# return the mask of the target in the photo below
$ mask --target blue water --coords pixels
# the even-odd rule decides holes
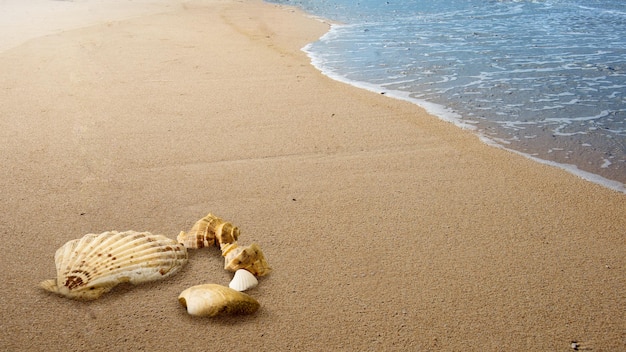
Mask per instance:
[[[305,48],[315,66],[331,77],[376,91],[416,102],[443,118],[473,129],[486,141],[565,168],[584,176],[588,172],[616,182],[619,189],[626,180],[626,1],[618,0],[500,0],[391,0],[387,1],[307,0],[272,0],[272,2],[298,6],[308,13],[338,22],[325,36]]]

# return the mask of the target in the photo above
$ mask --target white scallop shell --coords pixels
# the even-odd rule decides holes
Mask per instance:
[[[253,274],[248,271],[244,269],[238,269],[235,273],[233,278],[229,285],[229,287],[237,291],[241,292],[256,287],[258,284],[258,280]]]
[[[179,301],[187,310],[190,315],[214,317],[219,315],[240,314],[251,314],[257,311],[260,306],[259,302],[252,297],[246,294],[221,285],[213,284],[205,284],[191,287],[183,291],[178,297]]]
[[[184,246],[171,239],[161,235],[154,235],[148,232],[141,232],[129,231],[123,232],[112,231],[99,234],[88,234],[80,239],[69,241],[55,252],[55,261],[58,278],[42,282],[40,286],[47,290],[70,298],[87,300],[96,299],[110,290],[119,283],[128,282],[135,284],[163,279],[177,273],[187,261],[187,252]]]

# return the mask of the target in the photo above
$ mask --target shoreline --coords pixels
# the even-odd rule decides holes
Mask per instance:
[[[453,124],[460,128],[470,130],[477,135],[479,139],[488,145],[521,155],[540,164],[549,165],[566,171],[589,182],[595,183],[611,190],[626,194],[626,185],[618,179],[608,178],[602,175],[601,169],[603,166],[593,169],[582,169],[576,164],[560,162],[536,155],[539,153],[525,152],[514,148],[508,147],[504,141],[498,141],[498,139],[477,131],[477,127],[469,121],[464,120],[458,113],[443,105],[425,100],[411,97],[409,92],[385,88],[384,86],[362,81],[357,81],[349,79],[333,71],[324,68],[323,66],[310,50],[309,44],[302,49],[308,55],[311,60],[311,64],[317,68],[321,73],[335,80],[358,88],[385,95],[392,98],[409,102],[418,106],[424,109],[429,113],[445,121]],[[582,163],[589,160],[582,157],[576,161]],[[615,176],[615,172],[610,172],[611,175]],[[605,166],[609,159],[605,159]]]
[[[422,107],[333,80],[315,69],[301,48],[324,33],[328,26],[295,9],[259,1],[192,0],[171,11],[91,26],[33,39],[0,54],[0,67],[10,67],[0,80],[0,136],[2,227],[5,253],[0,259],[3,270],[0,350],[160,350],[253,349],[261,351],[306,350],[568,350],[575,342],[580,349],[621,350],[624,346],[626,260],[624,195],[513,153],[484,144],[477,136],[429,114]],[[262,306],[254,315],[207,319],[191,318],[176,299],[185,288],[204,283],[227,285],[232,277],[216,248],[190,251],[188,265],[165,281],[139,285],[120,285],[94,302],[77,302],[46,293],[36,285],[55,276],[54,251],[66,242],[87,234],[115,230],[147,231],[173,238],[210,212],[241,228],[240,244],[258,243],[273,270],[250,293]]]
[[[41,22],[35,30],[32,25],[23,27],[26,33],[16,35],[12,38],[6,38],[0,44],[0,52],[5,51],[22,44],[29,40],[44,36],[57,34],[68,30],[77,29],[114,21],[122,21],[137,17],[171,11],[176,7],[185,6],[185,1],[179,1],[172,3],[164,3],[158,0],[147,0],[137,3],[120,2],[113,4],[100,1],[94,1],[87,3],[66,3],[62,1],[45,1],[48,5],[44,7],[44,1],[35,5],[31,4],[26,6],[21,2],[6,3],[10,10],[18,15],[11,18],[12,23],[7,24],[8,26],[26,22],[22,16],[28,15]],[[310,43],[301,48],[311,60],[311,64],[323,74],[337,81],[359,88],[386,95],[391,98],[407,101],[416,105],[444,121],[449,122],[463,129],[475,130],[475,126],[469,123],[464,122],[458,114],[441,105],[422,100],[409,97],[407,92],[391,90],[386,88],[365,82],[354,81],[323,69],[307,48]],[[478,132],[474,131],[481,141],[491,146],[509,151],[523,156],[538,163],[548,165],[562,169],[592,183],[598,184],[611,190],[626,194],[626,185],[618,180],[607,178],[598,173],[580,169],[576,164],[568,164],[547,159],[508,147],[490,137]],[[310,18],[316,20],[329,26],[329,30],[321,36],[328,34],[332,29],[332,25],[342,25],[334,21],[304,12],[296,6],[265,2],[269,5],[280,6],[297,11]],[[42,19],[56,17],[56,21],[42,21]]]
[[[492,138],[476,131],[476,127],[463,121],[458,114],[441,105],[423,100],[410,97],[408,92],[387,89],[383,87],[365,82],[351,80],[344,77],[322,69],[319,65],[315,65],[312,60],[312,64],[323,74],[334,80],[350,85],[359,89],[363,89],[374,93],[383,94],[387,97],[404,101],[414,104],[424,109],[430,114],[437,117],[443,121],[450,123],[461,129],[472,131],[483,143],[492,147],[502,149],[512,153],[517,154],[541,164],[552,166],[566,171],[582,179],[602,186],[606,188],[617,192],[626,194],[626,185],[619,181],[607,178],[595,173],[580,169],[576,164],[567,164],[541,158],[537,156],[510,148],[503,144],[498,142]],[[303,49],[311,59],[309,52]]]

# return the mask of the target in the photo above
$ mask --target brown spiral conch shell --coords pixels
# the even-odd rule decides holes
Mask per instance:
[[[264,255],[259,246],[255,243],[245,247],[240,247],[236,242],[234,243],[228,244],[222,247],[222,255],[225,259],[225,269],[230,271],[235,272],[239,269],[244,269],[256,276],[263,276],[270,273],[271,269]]]
[[[178,299],[182,306],[185,307],[190,315],[213,317],[220,315],[252,314],[258,310],[260,306],[259,302],[252,297],[246,294],[224,286],[215,284],[205,284],[191,287],[185,290],[179,295]]]
[[[238,227],[210,213],[207,216],[197,221],[188,233],[181,231],[176,240],[187,248],[196,249],[218,245],[222,246],[223,245],[235,242],[239,236],[240,233]]]
[[[128,231],[124,232],[110,231],[99,234],[88,234],[79,239],[69,241],[57,250],[55,254],[55,261],[57,278],[41,282],[40,286],[46,290],[69,298],[83,300],[91,300],[96,299],[120,283],[128,282],[134,284],[159,280],[166,278],[175,274],[187,263],[188,258],[186,248],[182,245],[171,239],[161,235],[154,235],[148,232]]]

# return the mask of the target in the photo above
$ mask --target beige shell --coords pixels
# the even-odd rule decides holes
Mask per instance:
[[[213,246],[219,243],[221,245],[235,242],[239,236],[239,228],[214,215],[210,213],[207,216],[197,221],[188,233],[181,231],[176,240],[187,248],[196,249]]]
[[[253,274],[248,271],[244,269],[238,269],[235,273],[233,278],[229,284],[229,287],[237,291],[241,292],[256,287],[258,284],[258,280]]]
[[[246,294],[221,285],[213,284],[205,284],[191,287],[185,290],[179,295],[178,299],[182,306],[186,308],[188,313],[195,316],[205,316],[212,317],[220,315],[252,314],[258,310],[260,306],[259,302],[252,297]]]
[[[161,235],[154,235],[148,232],[141,232],[129,231],[123,232],[112,231],[99,234],[88,234],[80,239],[69,241],[55,252],[55,264],[58,278],[44,281],[39,285],[46,290],[74,299],[89,300],[96,299],[110,290],[119,283],[128,282],[135,284],[163,279],[177,273],[187,262],[188,256],[184,246],[171,239]]]
[[[225,259],[225,264],[224,269],[235,272],[239,269],[244,269],[257,276],[263,276],[269,274],[271,270],[267,261],[259,246],[254,243],[246,247],[241,247],[236,243],[229,244],[222,247],[222,255]]]

